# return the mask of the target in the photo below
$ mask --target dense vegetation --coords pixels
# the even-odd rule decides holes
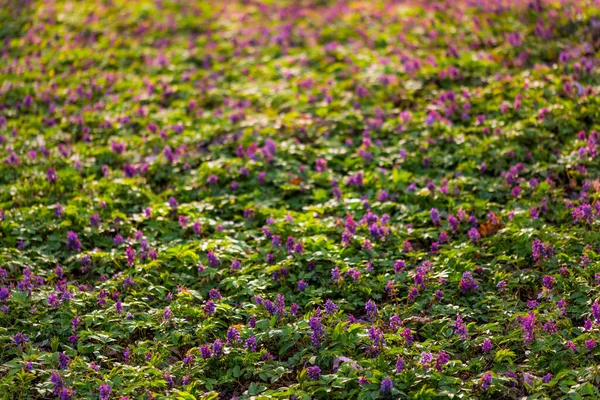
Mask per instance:
[[[0,398],[96,399],[365,398],[599,398],[600,271],[599,78],[600,7],[590,0],[382,1],[184,0],[8,1],[0,11]]]

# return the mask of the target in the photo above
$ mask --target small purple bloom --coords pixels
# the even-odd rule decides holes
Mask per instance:
[[[212,355],[212,351],[210,346],[208,345],[202,345],[200,348],[201,355],[203,359],[207,359],[211,357]]]
[[[110,396],[111,390],[112,392],[112,387],[107,384],[104,384],[100,386],[99,391],[99,399],[102,400],[108,400]]]
[[[536,238],[532,244],[532,254],[536,263],[541,263],[541,262],[550,258],[554,255],[554,249],[548,244],[543,244],[540,240]]]
[[[553,283],[555,280],[556,279],[552,277],[547,275],[543,277],[542,282],[543,282],[543,286],[549,290],[552,290],[553,288]]]
[[[30,341],[30,339],[24,334],[20,332],[19,332],[12,337],[12,341],[18,346],[21,346]]]
[[[423,367],[426,371],[427,370],[431,363],[433,359],[433,357],[432,353],[426,352],[422,352],[421,354],[421,358],[420,363]]]
[[[335,283],[339,282],[341,274],[339,268],[337,266],[331,270],[331,274],[332,278]]]
[[[396,373],[400,373],[403,371],[405,364],[403,358],[399,357],[396,362]]]
[[[482,346],[482,351],[485,353],[489,353],[492,349],[492,343],[491,339],[487,338],[484,338]]]
[[[468,235],[471,240],[472,243],[476,243],[480,238],[480,235],[477,229],[476,228],[472,228],[468,230]]]
[[[51,184],[56,182],[58,178],[56,171],[54,168],[49,168],[46,173],[47,182]]]
[[[98,213],[94,213],[91,217],[90,215],[90,226],[99,228],[101,224],[100,221],[100,217]]]
[[[251,351],[254,352],[258,351],[257,350],[257,342],[255,336],[253,336],[245,340],[245,347]]]
[[[320,341],[324,335],[324,331],[322,326],[321,319],[318,317],[314,317],[309,320],[309,325],[312,332],[311,336],[311,340],[313,347],[315,347],[319,346],[320,342]]]
[[[309,379],[312,380],[318,380],[320,379],[321,371],[319,367],[317,366],[312,366],[308,368],[307,373]]]
[[[76,251],[80,251],[81,249],[81,244],[78,238],[78,234],[73,231],[69,231],[67,235],[67,249]]]
[[[448,363],[449,359],[449,354],[444,352],[445,351],[441,351],[436,359],[435,365],[436,369],[438,372],[442,372],[442,369],[444,365]]]
[[[390,393],[393,387],[393,383],[391,379],[388,377],[387,377],[381,381],[381,392],[384,394]]]
[[[596,322],[596,323],[600,323],[600,305],[598,301],[599,300],[595,300],[591,308],[592,310],[592,314]]]
[[[117,246],[123,243],[124,242],[124,238],[119,234],[116,234],[113,240],[113,244]]]
[[[465,340],[469,337],[468,336],[467,328],[460,315],[458,315],[453,325],[455,329],[455,333],[461,336],[461,339]]]
[[[61,352],[60,354],[59,352],[59,367],[62,369],[68,369],[68,367],[71,361],[71,358],[65,354]]]
[[[302,279],[298,282],[297,287],[297,289],[302,292],[308,287],[308,283]]]
[[[216,307],[214,302],[210,300],[206,301],[202,308],[208,317],[209,316],[213,315],[215,313]]]
[[[223,352],[224,344],[222,340],[218,339],[213,342],[212,349],[214,357],[217,358],[221,355],[223,354]]]
[[[325,302],[324,306],[327,314],[330,315],[334,314],[338,309],[338,306],[330,299],[329,299]]]
[[[492,376],[490,372],[486,372],[482,378],[481,379],[481,386],[482,390],[487,391],[489,388],[492,382]]]
[[[371,299],[367,301],[365,305],[365,309],[367,313],[370,318],[374,318],[378,313],[377,307],[375,302]]]
[[[227,333],[227,343],[231,345],[236,343],[240,343],[241,342],[240,335],[239,331],[234,327],[230,327]]]
[[[440,217],[439,212],[437,209],[433,208],[430,211],[430,216],[433,224],[435,225],[439,225],[440,221]]]
[[[241,269],[241,262],[238,260],[233,260],[231,264],[231,266],[230,270],[232,271],[236,271]]]

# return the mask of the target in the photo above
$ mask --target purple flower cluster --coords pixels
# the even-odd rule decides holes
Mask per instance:
[[[461,293],[465,294],[470,291],[471,292],[475,292],[478,288],[479,286],[475,280],[471,272],[467,271],[463,273],[462,278],[460,281],[459,286]]]
[[[554,249],[550,245],[542,243],[537,237],[532,244],[532,254],[536,263],[541,263],[541,262],[550,258],[554,256]]]

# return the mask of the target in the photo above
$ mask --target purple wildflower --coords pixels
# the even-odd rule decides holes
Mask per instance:
[[[30,341],[30,339],[24,334],[20,332],[19,332],[12,337],[12,341],[19,347]]]
[[[129,247],[126,250],[126,256],[127,262],[130,267],[134,265],[133,264],[135,260],[136,252],[133,248]]]
[[[479,286],[473,277],[471,272],[469,271],[465,271],[467,272],[464,272],[461,280],[459,284],[460,289],[463,294],[467,293],[469,291],[475,292]]]
[[[238,260],[233,260],[231,264],[231,266],[230,270],[232,271],[236,271],[241,269],[241,262]]]
[[[319,346],[321,338],[324,336],[324,331],[321,323],[321,319],[318,317],[314,317],[310,319],[309,324],[311,331],[312,329],[311,339],[312,345],[315,347]]]
[[[585,341],[585,345],[588,350],[593,350],[593,349],[595,346],[595,341],[593,338]]]
[[[215,303],[213,301],[209,300],[208,301],[207,300],[203,306],[202,305],[203,310],[207,316],[210,316],[214,314],[216,309]]]
[[[458,315],[453,325],[455,329],[455,334],[460,335],[461,339],[465,340],[468,338],[468,334],[466,326],[462,319],[463,318],[459,315]]]
[[[244,347],[248,349],[253,352],[256,352],[257,350],[257,342],[255,336],[251,336],[250,338],[246,339]]]
[[[104,384],[100,386],[99,391],[99,399],[102,400],[108,400],[111,392],[112,391],[112,387],[107,384]]]
[[[592,311],[592,314],[596,322],[596,323],[600,323],[600,305],[598,301],[599,300],[595,300],[591,307]]]
[[[227,343],[231,345],[235,343],[239,343],[241,342],[240,335],[239,331],[234,327],[230,327],[227,333]]]
[[[483,343],[481,347],[483,352],[485,353],[489,353],[492,349],[492,343],[491,339],[487,338],[484,338]]]
[[[518,321],[521,323],[523,331],[525,335],[525,343],[530,343],[535,340],[535,336],[534,332],[536,320],[534,312],[530,312],[527,317],[518,317]]]
[[[297,287],[297,289],[302,292],[308,287],[308,283],[302,279],[298,282]]]
[[[218,339],[213,342],[212,349],[213,354],[215,358],[218,358],[221,354],[222,356],[223,352],[224,344],[222,340]]]
[[[489,388],[492,382],[492,376],[490,372],[486,372],[481,379],[481,386],[482,390],[487,391]]]
[[[370,318],[374,318],[378,313],[377,307],[375,302],[371,299],[366,302],[365,307],[367,314]]]
[[[164,311],[163,314],[163,320],[166,321],[170,320],[173,316],[173,312],[171,311],[169,306],[167,306]]]
[[[405,364],[403,358],[399,357],[396,362],[396,373],[400,373],[403,371]]]
[[[554,251],[552,247],[548,244],[543,244],[540,240],[536,238],[532,244],[532,254],[536,263],[540,263],[545,260],[546,260],[554,255]]]
[[[207,359],[211,357],[212,355],[212,351],[210,346],[208,345],[202,345],[200,348],[201,355],[203,359]]]
[[[397,273],[402,272],[405,270],[406,266],[404,261],[402,260],[396,260],[394,264],[394,272]]]
[[[325,302],[324,306],[327,314],[330,315],[334,314],[338,310],[338,306],[330,299],[329,299]]]
[[[312,380],[318,380],[320,379],[321,371],[319,367],[317,366],[312,366],[308,368],[307,373],[309,379]]]
[[[468,230],[468,235],[472,243],[476,243],[480,238],[480,235],[477,229],[476,228],[472,228]]]
[[[71,358],[65,354],[61,352],[60,354],[59,352],[59,367],[62,369],[68,369],[68,367],[71,361]]]
[[[217,268],[218,267],[220,262],[219,261],[215,254],[211,251],[208,251],[207,256],[208,261],[209,265],[213,268]]]
[[[67,249],[76,251],[80,251],[81,249],[81,244],[78,238],[78,237],[77,233],[73,231],[69,231],[67,235]]]
[[[553,283],[555,280],[556,279],[552,277],[547,275],[542,278],[543,286],[549,290],[552,290],[553,288]]]
[[[435,362],[435,367],[438,372],[441,372],[444,365],[448,363],[449,359],[449,354],[448,354],[443,351],[441,351],[438,355]]]
[[[594,217],[592,207],[588,204],[584,204],[574,208],[572,214],[575,223],[583,221],[584,223],[591,224]]]
[[[433,208],[430,211],[430,216],[433,224],[435,225],[439,225],[440,221],[440,217],[439,212],[437,209]]]
[[[384,394],[390,393],[393,387],[393,383],[391,379],[388,377],[387,377],[383,379],[381,383],[381,392]]]
[[[433,360],[433,356],[432,353],[426,352],[422,352],[421,355],[420,363],[426,371],[428,369],[430,365]]]
[[[54,168],[49,168],[46,173],[47,182],[51,184],[56,182],[58,178],[56,171]]]
[[[547,321],[543,326],[544,331],[549,334],[552,334],[557,332],[556,324],[552,321]]]

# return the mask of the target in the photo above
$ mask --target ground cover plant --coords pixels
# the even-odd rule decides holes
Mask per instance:
[[[84,0],[5,1],[0,12],[0,399],[227,399],[524,398],[599,398],[600,267],[599,84],[600,15],[598,1],[476,1]]]

